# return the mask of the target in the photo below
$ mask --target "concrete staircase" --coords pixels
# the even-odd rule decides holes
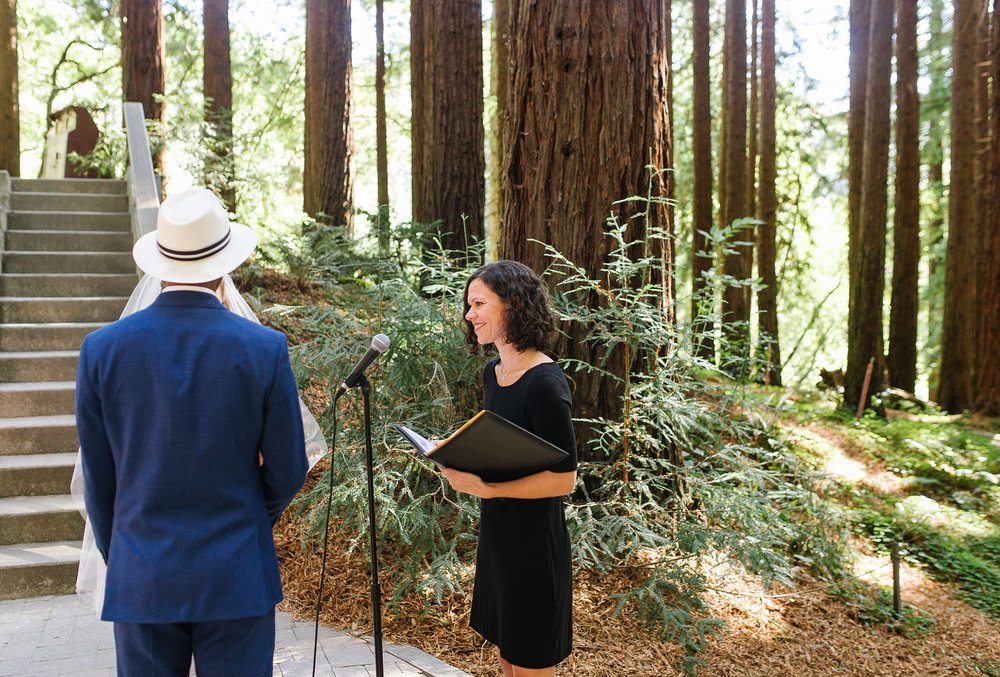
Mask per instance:
[[[131,253],[132,238],[125,182],[111,180],[13,180],[0,271],[0,600],[73,592],[84,524],[68,493],[78,444],[74,416],[74,383],[79,345],[87,333],[118,318],[137,279]]]

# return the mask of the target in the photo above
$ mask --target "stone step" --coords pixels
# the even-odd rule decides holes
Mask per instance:
[[[63,453],[75,452],[78,448],[75,416],[71,414],[63,415],[37,416],[0,419],[0,455],[13,455]]]
[[[69,490],[77,455],[71,452],[50,454],[35,454],[11,456],[0,455],[0,497],[53,495],[64,494]]]
[[[79,350],[53,350],[51,351],[34,351],[0,352],[0,383],[16,383],[43,381],[62,381],[75,380]]]
[[[8,216],[8,230],[69,230],[92,231],[131,231],[131,222],[129,213],[34,211],[9,211]]]
[[[81,551],[81,542],[68,540],[43,543],[19,544],[0,546],[0,599],[6,600],[48,595],[69,594],[74,592]]]
[[[88,322],[86,323],[20,323],[0,324],[0,351],[11,353],[58,351],[78,351],[85,335],[107,324],[103,322]],[[9,382],[13,379],[5,378],[0,371],[0,382]],[[59,378],[53,379],[39,377],[31,380],[66,380]],[[4,352],[0,352],[0,361],[2,361]]]
[[[128,212],[129,207],[127,194],[62,193],[58,192],[29,192],[17,191],[10,194],[10,209],[17,211],[54,211],[73,212],[77,211],[92,212]]]
[[[127,188],[125,180],[113,179],[37,179],[13,178],[11,182],[11,192],[84,193],[117,194],[127,194]]]
[[[74,273],[135,274],[136,268],[131,253],[103,252],[3,252],[3,273],[27,274],[44,273]]]
[[[56,323],[79,322],[111,322],[118,319],[128,299],[127,297],[100,297],[0,297],[0,321],[15,323]]]
[[[84,521],[79,511],[79,504],[69,493],[49,496],[21,496],[0,498],[0,546],[22,544],[83,539]]]
[[[47,382],[0,383],[0,417],[7,418],[65,415],[75,413],[75,381],[56,381]]]
[[[132,233],[125,231],[105,231],[27,230],[7,230],[5,234],[5,251],[82,252],[130,252],[133,244]]]
[[[88,274],[84,273],[70,274],[46,273],[44,274],[0,274],[0,296],[39,297],[123,296],[128,298],[137,283],[137,275],[128,273],[116,274]]]

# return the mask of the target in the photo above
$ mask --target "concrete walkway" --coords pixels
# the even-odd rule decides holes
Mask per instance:
[[[0,601],[0,677],[30,675],[34,677],[103,677],[116,675],[112,624],[98,621],[90,607],[73,595],[61,595],[4,601]],[[346,632],[320,627],[316,674],[328,677],[368,677],[375,674],[373,645],[370,637],[358,637]],[[314,625],[309,622],[294,621],[288,613],[278,612],[276,622],[276,647],[273,675],[283,677],[312,675]],[[388,677],[469,677],[467,674],[413,647],[383,642],[384,674]]]

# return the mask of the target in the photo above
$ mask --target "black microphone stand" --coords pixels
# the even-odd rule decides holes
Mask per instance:
[[[370,543],[371,596],[376,675],[380,677],[384,676],[382,642],[382,633],[380,599],[380,588],[378,574],[376,528],[374,503],[373,464],[373,453],[371,431],[370,402],[370,384],[367,378],[362,374],[359,383],[362,393],[364,414],[368,500],[368,508]]]
[[[384,677],[380,592],[377,561],[377,545],[374,503],[373,462],[373,453],[371,433],[370,394],[370,382],[362,373],[356,385],[362,390],[364,415],[368,501],[368,508],[370,543],[371,600],[373,623],[373,633],[376,677]],[[331,508],[333,485],[333,472],[331,467],[330,474],[330,483],[326,515],[326,526],[324,532],[324,543],[321,574],[316,606],[316,616],[312,673],[315,677],[318,641],[318,630],[322,591],[327,559],[327,534]],[[334,411],[334,446],[336,442],[336,403],[345,391],[335,396],[333,405]]]

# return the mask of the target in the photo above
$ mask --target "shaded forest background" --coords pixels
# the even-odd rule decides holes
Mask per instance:
[[[5,81],[14,76],[20,106],[13,122],[9,101],[5,113],[5,167],[33,176],[40,168],[48,115],[70,104],[92,110],[105,136],[91,162],[110,175],[124,169],[119,107],[125,90],[144,103],[167,140],[158,158],[166,191],[206,181],[225,196],[239,219],[259,228],[271,243],[298,237],[313,220],[350,227],[385,255],[388,231],[429,223],[449,250],[486,236],[493,252],[545,267],[540,246],[520,242],[533,237],[549,242],[596,274],[608,252],[582,244],[600,239],[608,215],[629,223],[628,210],[614,201],[649,192],[675,200],[660,219],[672,237],[663,245],[674,321],[715,326],[716,337],[692,348],[713,363],[725,364],[729,352],[758,360],[747,377],[808,388],[816,384],[818,368],[846,370],[845,405],[855,408],[868,360],[877,358],[869,393],[890,385],[936,400],[953,412],[977,408],[998,413],[989,352],[995,333],[994,300],[992,164],[991,9],[987,0],[874,3],[858,0],[811,12],[766,2],[609,3],[604,10],[531,12],[517,2],[319,2],[80,0],[17,4],[6,0],[2,20],[16,19],[17,67],[5,51]],[[816,65],[822,49],[838,60],[849,54],[850,75],[838,89]],[[747,326],[748,345],[726,347],[736,335],[717,324],[724,316]],[[593,410],[605,411],[615,394],[593,392]],[[536,92],[539,74],[562,95]],[[577,341],[560,346],[565,357],[577,356]],[[501,141],[508,128],[523,145]],[[646,165],[662,171],[652,183]]]
[[[165,193],[207,183],[262,237],[261,249],[237,280],[263,321],[288,333],[299,389],[331,436],[330,394],[373,332],[391,335],[394,345],[375,367],[376,498],[389,632],[476,674],[493,674],[488,653],[467,626],[477,507],[401,451],[387,424],[407,420],[432,436],[445,434],[478,409],[481,360],[464,351],[460,317],[463,280],[483,259],[509,256],[546,271],[564,333],[554,351],[573,378],[581,444],[580,482],[566,505],[575,563],[576,651],[565,669],[577,675],[664,674],[709,663],[717,674],[809,673],[817,667],[861,676],[890,665],[900,674],[997,674],[1000,592],[1000,185],[997,0],[849,0],[811,8],[786,0],[550,0],[273,0],[0,0],[0,152],[0,170],[37,176],[49,115],[68,105],[87,106],[104,134],[96,150],[76,162],[107,177],[124,175],[121,101],[143,102]],[[344,403],[339,441],[277,532],[290,607],[307,614],[314,599],[328,478],[334,482],[332,532],[338,575],[323,601],[327,623],[367,627],[366,499],[357,403]],[[904,563],[904,605],[895,610],[886,566],[895,544]],[[738,639],[719,644],[720,619]]]

